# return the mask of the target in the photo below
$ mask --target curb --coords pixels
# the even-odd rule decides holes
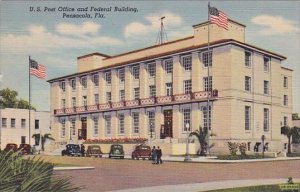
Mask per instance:
[[[72,170],[88,170],[95,169],[95,167],[54,167],[53,170],[57,171]]]

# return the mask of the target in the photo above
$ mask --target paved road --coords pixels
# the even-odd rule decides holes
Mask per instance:
[[[60,163],[96,167],[92,170],[57,171],[56,174],[64,176],[71,176],[74,183],[81,186],[85,186],[84,191],[106,191],[163,185],[172,185],[198,183],[218,181],[233,180],[260,179],[285,179],[289,177],[300,178],[300,160],[265,162],[237,163],[194,163],[172,162],[166,162],[161,165],[153,165],[150,161],[136,160],[117,160],[76,157],[51,157],[49,156],[44,158],[49,161]]]

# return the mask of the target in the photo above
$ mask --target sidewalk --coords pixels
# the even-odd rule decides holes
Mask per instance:
[[[178,185],[173,185],[157,186],[141,188],[130,189],[122,190],[116,190],[112,192],[151,192],[155,191],[172,192],[201,192],[213,190],[224,189],[232,188],[245,187],[251,186],[266,185],[271,185],[278,184],[287,183],[287,179],[267,179],[263,180],[231,180],[215,182],[199,183],[186,184]],[[300,178],[292,180],[296,183],[300,183]]]

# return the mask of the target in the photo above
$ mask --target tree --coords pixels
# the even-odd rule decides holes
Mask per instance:
[[[43,160],[34,158],[23,158],[16,153],[0,151],[0,191],[12,192],[17,191],[22,191],[26,192],[33,191],[45,191],[54,192],[61,191],[68,192],[79,191],[80,189],[72,184],[69,178],[61,177],[53,174],[53,169],[54,165],[50,163],[44,162]]]
[[[46,141],[49,140],[56,140],[50,136],[52,135],[48,133],[47,133],[43,135],[41,134],[33,134],[32,138],[36,139],[40,144],[40,138],[41,140],[41,148],[43,152],[44,150],[44,146]]]
[[[199,130],[194,131],[189,134],[189,137],[196,136],[200,144],[200,150],[198,150],[198,155],[201,156],[206,156],[207,150],[208,148],[212,148],[214,145],[215,144],[210,144],[212,145],[208,146],[208,142],[209,136],[215,136],[215,134],[211,133],[209,135],[208,130],[209,129],[205,128],[203,129],[200,125]]]
[[[285,135],[288,139],[288,152],[290,155],[291,151],[291,146],[292,140],[298,140],[300,137],[300,128],[296,127],[297,126],[291,127],[287,126],[283,126],[282,128],[281,126],[281,134]]]
[[[18,94],[16,91],[12,90],[11,90],[8,88],[0,90],[0,108],[15,108],[17,103],[17,98],[16,98]]]
[[[0,108],[12,108],[25,109],[29,109],[30,107],[29,102],[25,100],[21,99],[19,100],[17,99],[18,93],[18,92],[14,90],[9,90],[11,89],[8,88],[0,90]],[[35,107],[31,106],[31,109],[35,110]]]

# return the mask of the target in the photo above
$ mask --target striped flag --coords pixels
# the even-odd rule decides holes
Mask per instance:
[[[41,79],[45,79],[46,77],[46,67],[37,63],[35,60],[29,59],[30,65],[30,73],[31,75],[35,75],[37,77]]]
[[[213,24],[214,23],[219,26],[227,30],[228,30],[228,19],[225,13],[221,11],[220,12],[217,8],[213,7],[210,7],[209,5],[209,10],[210,20]]]

